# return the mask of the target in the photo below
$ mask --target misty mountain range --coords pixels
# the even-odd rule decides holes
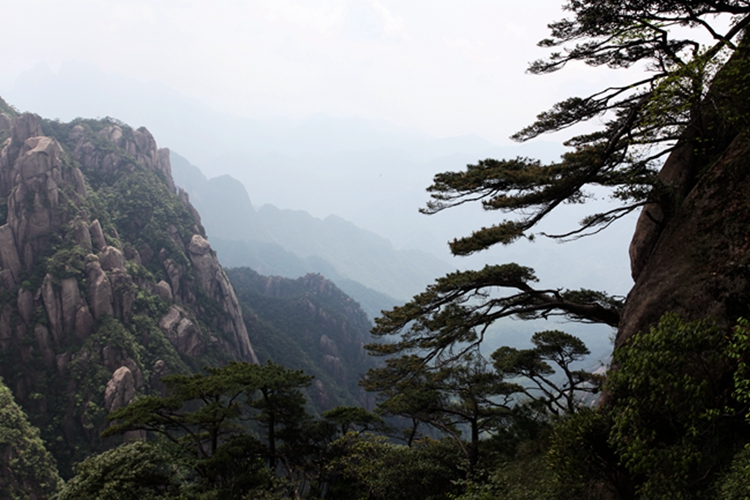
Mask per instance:
[[[229,267],[248,266],[265,275],[275,275],[293,278],[312,272],[323,274],[361,303],[371,317],[418,293],[435,278],[452,270],[450,266],[428,253],[414,250],[395,250],[389,241],[334,215],[318,220],[305,211],[282,210],[270,205],[265,205],[256,210],[241,183],[227,174],[207,180],[200,170],[178,154],[171,152],[172,171],[175,183],[189,194],[191,202],[201,214],[203,224],[223,264]]]
[[[503,148],[476,136],[437,138],[379,120],[314,116],[300,121],[287,118],[256,120],[218,112],[157,82],[142,83],[116,74],[107,74],[88,64],[72,62],[62,64],[57,74],[42,64],[20,76],[7,98],[19,108],[66,120],[79,116],[112,116],[135,125],[146,124],[163,145],[182,156],[172,155],[175,178],[191,195],[223,265],[249,265],[262,273],[295,277],[311,271],[322,273],[361,303],[370,316],[407,298],[450,269],[478,268],[488,263],[515,262],[535,268],[542,287],[588,287],[624,294],[631,287],[626,249],[634,221],[624,220],[608,230],[605,238],[589,238],[561,245],[542,237],[459,259],[450,256],[446,242],[497,221],[499,214],[483,212],[478,206],[463,206],[428,217],[417,212],[429,198],[425,191],[435,173],[458,169],[481,158],[527,156],[550,161],[562,151],[560,145],[539,141]],[[541,229],[553,232],[571,229],[571,221],[580,220],[592,206],[606,202],[587,203],[586,211],[575,205],[561,207]],[[386,259],[391,269],[365,273],[366,266],[375,262],[362,245]]]

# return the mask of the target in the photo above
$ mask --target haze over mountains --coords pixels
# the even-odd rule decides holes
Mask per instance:
[[[88,64],[71,62],[62,64],[56,74],[42,64],[20,76],[13,89],[5,94],[18,107],[65,120],[80,116],[114,116],[129,123],[146,125],[162,143],[198,167],[215,187],[232,188],[242,198],[239,185],[221,175],[229,175],[242,183],[249,196],[241,203],[256,208],[270,203],[276,207],[257,210],[257,216],[302,220],[307,216],[285,210],[303,210],[313,216],[306,221],[312,224],[348,221],[389,240],[394,250],[418,250],[429,253],[446,263],[441,269],[434,265],[435,275],[410,288],[382,288],[378,290],[403,299],[451,268],[476,268],[488,263],[515,261],[535,268],[544,286],[590,287],[623,294],[630,288],[626,249],[633,221],[625,221],[608,230],[605,238],[590,238],[562,245],[540,237],[533,243],[521,242],[464,259],[450,258],[446,241],[497,221],[499,214],[483,213],[478,207],[464,206],[429,217],[417,213],[428,198],[425,190],[435,173],[458,169],[481,158],[527,156],[550,160],[562,151],[559,145],[542,142],[500,147],[474,135],[437,139],[414,130],[404,129],[383,121],[315,116],[302,120],[280,119],[260,121],[216,112],[157,82],[142,83],[116,74],[107,74]],[[543,229],[556,233],[571,229],[571,223],[584,215],[572,205],[554,216]],[[233,241],[251,238],[266,242],[274,240],[257,225],[250,229],[251,213],[245,209],[243,230],[237,224]],[[287,240],[283,243],[275,236],[277,243],[303,260],[310,258]],[[229,245],[218,253],[222,260],[233,254]],[[201,212],[209,223],[210,217],[203,206]],[[340,271],[345,278],[357,279],[351,274]]]
[[[389,241],[335,215],[330,215],[323,220],[315,218],[305,211],[282,210],[272,205],[265,205],[256,210],[252,204],[243,185],[237,180],[227,175],[207,179],[200,170],[178,154],[171,153],[173,173],[176,184],[187,191],[193,204],[202,215],[202,220],[224,265],[231,267],[248,266],[263,274],[295,278],[311,272],[323,274],[363,305],[371,318],[418,293],[436,277],[452,270],[449,265],[428,253],[415,250],[395,250]]]

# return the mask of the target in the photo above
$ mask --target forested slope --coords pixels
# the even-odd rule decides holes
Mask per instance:
[[[308,393],[317,411],[324,411],[340,405],[353,405],[373,409],[374,397],[359,386],[359,380],[366,371],[376,365],[375,360],[368,356],[363,346],[372,341],[369,331],[373,325],[358,304],[321,275],[309,274],[294,280],[288,278],[263,276],[248,268],[234,268],[226,270],[242,307],[250,338],[261,362],[271,360],[292,369],[301,370],[316,377]]]

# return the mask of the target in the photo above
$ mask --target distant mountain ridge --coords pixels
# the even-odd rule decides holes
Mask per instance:
[[[419,249],[444,259],[450,258],[445,242],[466,230],[465,220],[426,218],[417,212],[427,199],[424,191],[436,173],[457,168],[483,158],[526,156],[552,160],[563,151],[560,145],[542,141],[519,145],[501,146],[475,135],[441,138],[376,119],[316,115],[301,119],[254,119],[216,111],[156,81],[146,83],[114,73],[107,73],[89,64],[69,60],[61,64],[57,73],[42,64],[20,75],[8,96],[19,107],[66,120],[82,116],[115,116],[129,123],[146,124],[162,143],[188,158],[211,178],[228,174],[243,183],[255,205],[272,204],[278,207],[304,210],[319,218],[336,213],[360,227],[387,237],[397,248]],[[480,225],[493,218],[473,215]]]
[[[338,216],[332,215],[320,220],[303,211],[282,210],[270,205],[265,205],[256,210],[242,184],[228,175],[207,179],[198,168],[190,164],[188,160],[172,152],[172,169],[176,184],[187,191],[193,204],[201,214],[203,224],[223,264],[230,267],[249,266],[264,274],[275,274],[288,277],[297,277],[310,272],[320,272],[345,288],[345,280],[358,282],[370,289],[400,299],[407,299],[422,290],[437,277],[452,270],[451,266],[424,252],[408,250],[395,250],[388,240],[358,227]]]

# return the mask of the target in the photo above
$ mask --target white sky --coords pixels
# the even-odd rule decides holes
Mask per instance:
[[[533,121],[534,116],[562,98],[600,88],[604,77],[613,78],[612,73],[576,65],[550,77],[524,74],[529,61],[546,56],[546,51],[536,47],[536,42],[547,35],[546,23],[561,17],[561,0],[461,0],[269,0],[0,0],[3,27],[0,36],[0,96],[11,89],[18,74],[43,61],[55,71],[63,61],[77,60],[142,81],[157,80],[216,109],[255,118],[286,116],[301,118],[315,113],[383,119],[440,136],[475,133],[503,145],[510,134]]]

